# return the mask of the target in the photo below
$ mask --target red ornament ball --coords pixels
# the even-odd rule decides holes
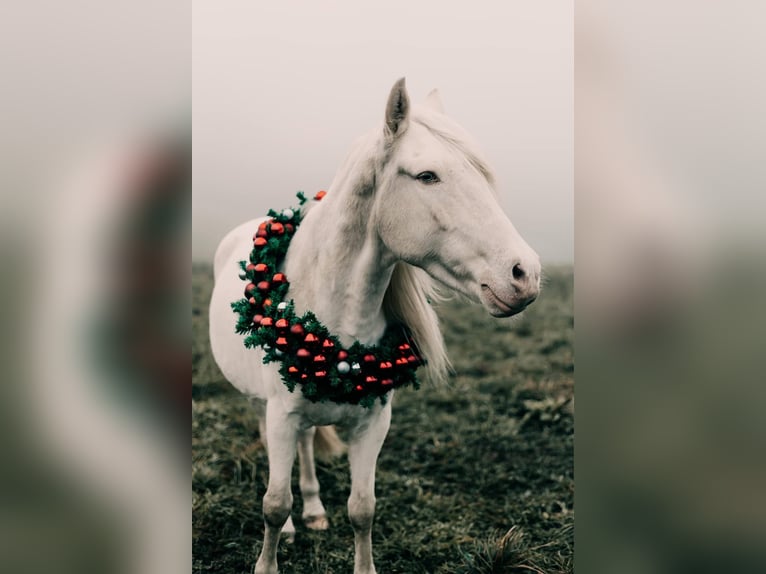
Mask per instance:
[[[366,363],[374,363],[376,360],[375,356],[371,354],[368,354],[364,356],[363,361]]]
[[[337,354],[338,361],[339,360],[346,360],[348,357],[348,353],[344,350],[340,350]]]
[[[300,359],[307,359],[311,357],[311,354],[307,349],[303,348],[299,348],[296,352],[296,357]]]
[[[319,341],[319,340],[314,334],[310,333],[304,338],[304,342],[308,345],[312,345],[310,346],[316,345]]]
[[[320,190],[314,197],[315,200],[319,201],[324,198],[327,193],[326,191],[322,190]]]
[[[289,324],[287,320],[283,318],[281,318],[275,323],[276,328],[281,330],[285,330],[288,328]]]
[[[275,235],[282,235],[284,232],[284,227],[282,223],[278,222],[275,222],[270,225],[270,231]]]
[[[286,281],[286,276],[282,273],[277,273],[273,275],[272,280],[273,282],[278,284],[285,283]]]
[[[300,336],[304,334],[304,330],[303,326],[298,323],[296,323],[290,328],[290,332],[295,335]]]
[[[256,285],[253,283],[248,283],[245,288],[244,292],[247,297],[251,296],[256,290]]]
[[[254,268],[255,272],[260,273],[266,273],[268,270],[268,266],[263,263],[259,263],[254,266]]]
[[[263,327],[272,327],[273,325],[273,319],[270,317],[264,317],[260,322],[260,326]]]
[[[276,346],[280,348],[280,349],[284,349],[288,347],[288,342],[286,338],[284,337],[278,337],[275,342]]]
[[[267,292],[271,287],[269,282],[267,281],[261,281],[257,284],[257,288],[261,291]]]
[[[261,248],[267,245],[267,240],[263,237],[257,237],[254,241],[254,247],[259,248]]]
[[[323,349],[333,349],[335,345],[334,344],[331,339],[325,339],[322,344]]]

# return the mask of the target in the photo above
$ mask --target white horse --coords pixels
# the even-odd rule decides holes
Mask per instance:
[[[517,232],[498,204],[493,173],[466,132],[445,115],[437,92],[430,93],[424,107],[411,107],[403,78],[391,88],[383,124],[358,141],[336,175],[324,199],[309,209],[291,243],[282,269],[291,283],[288,298],[294,300],[296,314],[311,310],[347,349],[355,340],[367,345],[378,343],[390,321],[406,323],[426,362],[430,379],[443,379],[449,366],[436,317],[429,303],[435,280],[482,304],[492,316],[505,317],[522,311],[538,295],[541,269],[538,256]],[[267,401],[261,431],[269,455],[269,483],[263,502],[265,537],[255,574],[276,573],[279,532],[294,533],[290,479],[297,446],[300,463],[300,488],[304,503],[303,518],[312,529],[328,528],[314,467],[314,433],[332,434],[331,425],[342,425],[349,430],[348,456],[352,480],[347,512],[355,534],[354,574],[375,573],[370,540],[375,506],[374,482],[377,457],[390,425],[392,390],[384,405],[378,400],[371,409],[359,405],[309,401],[298,391],[290,393],[273,364],[263,364],[261,349],[247,349],[234,329],[235,317],[229,304],[243,296],[238,261],[246,259],[253,246],[253,234],[262,220],[252,220],[231,231],[222,241],[215,256],[215,284],[210,307],[210,335],[213,354],[225,377],[242,392]]]

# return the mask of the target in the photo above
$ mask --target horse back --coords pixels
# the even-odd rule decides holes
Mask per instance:
[[[258,225],[264,219],[255,219],[242,224],[228,233],[219,244],[214,259],[214,285],[209,308],[209,332],[211,348],[214,359],[224,376],[230,383],[243,393],[265,399],[272,395],[274,383],[272,371],[263,367],[261,349],[247,349],[243,344],[243,337],[235,332],[236,316],[231,307],[231,303],[242,298],[245,284],[239,277],[241,271],[239,261],[246,259],[252,249],[252,236]]]

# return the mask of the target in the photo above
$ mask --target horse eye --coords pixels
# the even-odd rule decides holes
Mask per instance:
[[[425,184],[434,184],[440,181],[438,177],[434,172],[429,171],[420,172],[416,177],[417,180]]]

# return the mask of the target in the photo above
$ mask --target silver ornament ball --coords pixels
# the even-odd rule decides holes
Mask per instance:
[[[337,365],[337,371],[341,374],[347,374],[351,369],[351,367],[348,362],[344,361],[340,361]]]

